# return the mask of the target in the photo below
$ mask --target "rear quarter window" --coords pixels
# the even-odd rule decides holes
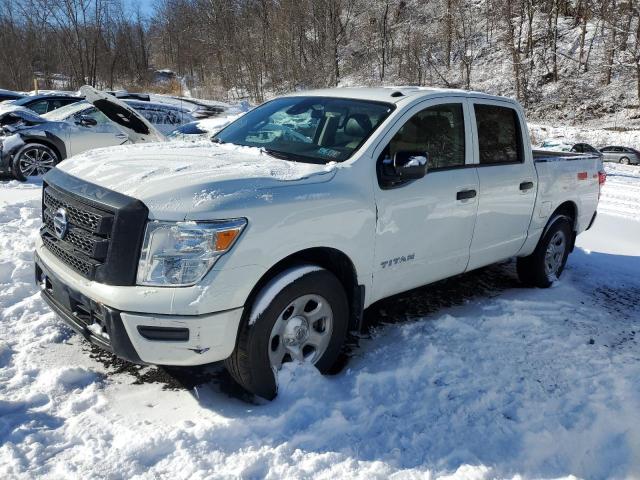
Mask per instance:
[[[520,123],[516,111],[512,108],[493,105],[479,104],[474,104],[474,108],[478,135],[479,158],[481,165],[490,165],[516,163],[523,163],[524,155]]]

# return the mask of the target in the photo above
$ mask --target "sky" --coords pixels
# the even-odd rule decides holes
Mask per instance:
[[[141,11],[143,15],[148,16],[153,13],[153,8],[154,0],[124,0],[125,6],[129,8],[133,11],[135,11],[139,5]]]

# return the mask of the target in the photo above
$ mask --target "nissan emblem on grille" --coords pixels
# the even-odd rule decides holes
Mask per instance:
[[[67,232],[68,227],[67,214],[66,210],[63,208],[59,208],[55,213],[53,219],[55,235],[61,240],[63,239]]]

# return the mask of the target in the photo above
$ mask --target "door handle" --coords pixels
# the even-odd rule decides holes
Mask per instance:
[[[457,192],[456,197],[457,200],[462,200],[475,198],[477,194],[476,190],[464,190]]]
[[[521,182],[519,187],[521,191],[526,191],[531,189],[534,185],[534,183],[530,181]]]
[[[128,138],[128,135],[121,133],[117,134],[114,136],[119,139],[124,139]]]

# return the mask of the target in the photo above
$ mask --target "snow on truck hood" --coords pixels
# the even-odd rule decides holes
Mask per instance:
[[[266,201],[272,197],[266,190],[296,183],[312,183],[328,181],[335,174],[336,164],[320,165],[294,162],[274,158],[256,148],[225,144],[220,145],[205,141],[196,143],[186,142],[149,143],[92,150],[62,162],[58,168],[76,177],[108,189],[116,191],[143,201],[149,209],[151,218],[171,220],[182,218],[197,219],[197,212],[207,212],[227,206],[240,204],[252,199]]]

